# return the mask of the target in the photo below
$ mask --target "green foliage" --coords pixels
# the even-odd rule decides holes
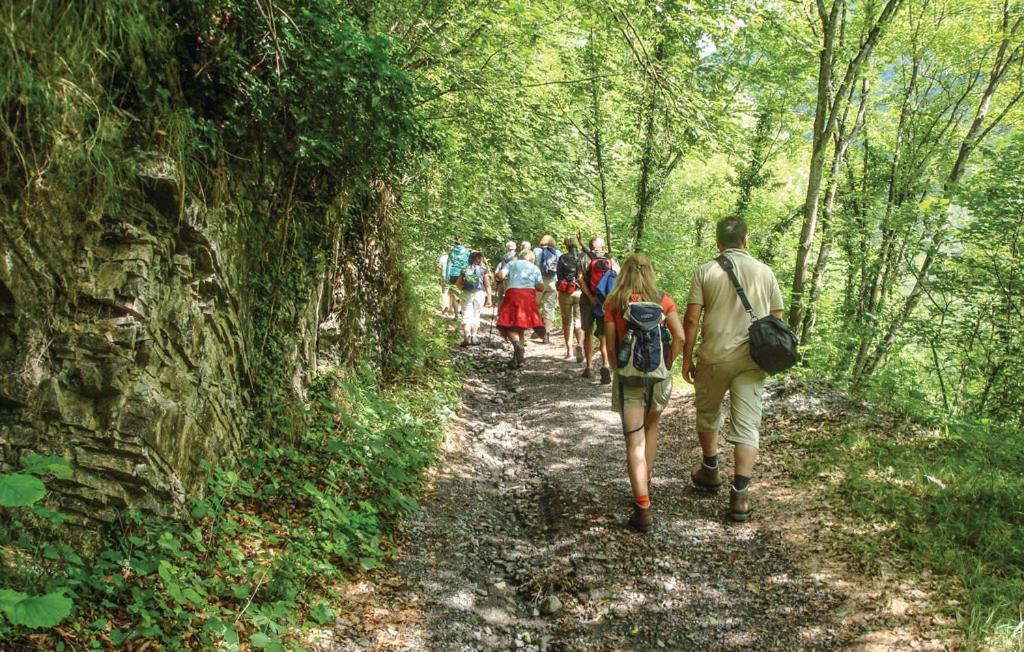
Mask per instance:
[[[127,511],[107,533],[99,550],[84,559],[65,544],[50,543],[46,537],[26,537],[27,523],[14,523],[4,529],[0,542],[43,561],[38,567],[26,567],[5,559],[3,572],[24,586],[47,585],[54,590],[9,612],[11,624],[31,626],[57,614],[74,599],[78,611],[73,625],[77,642],[109,640],[115,647],[151,639],[170,649],[250,646],[268,650],[293,649],[284,639],[304,621],[328,626],[335,618],[326,601],[333,584],[356,572],[376,567],[393,552],[388,537],[399,519],[415,508],[423,468],[432,460],[443,426],[459,396],[456,376],[442,359],[447,350],[444,339],[420,342],[402,354],[413,358],[399,363],[419,370],[416,383],[382,388],[368,366],[348,377],[328,373],[315,383],[301,427],[284,438],[280,432],[267,433],[238,470],[212,469],[207,497],[190,501],[188,517],[180,522]],[[23,596],[10,591],[0,594],[5,609],[9,601]],[[37,466],[54,464],[42,458],[29,462]]]
[[[0,607],[12,625],[23,626],[29,628],[47,628],[56,626],[70,614],[72,607],[72,600],[62,593],[58,592],[35,596],[31,596],[18,592],[3,589],[3,595],[0,595]]]
[[[870,565],[875,551],[896,546],[910,554],[916,566],[929,569],[944,580],[944,590],[960,598],[959,616],[972,646],[991,647],[1011,643],[1010,630],[1000,630],[1000,624],[1019,622],[1019,606],[1024,599],[1024,572],[1017,560],[1024,558],[1024,542],[1019,535],[1024,525],[1024,489],[1019,480],[1024,470],[1024,454],[1018,446],[1008,445],[1015,433],[992,425],[954,422],[946,429],[927,429],[908,421],[889,421],[877,426],[858,418],[846,427],[806,441],[805,463],[799,474],[809,481],[819,482],[820,473],[839,479],[828,486],[828,497],[839,510],[851,512],[863,522],[878,525],[849,536],[851,545],[863,552],[863,563]]]
[[[71,470],[66,459],[60,457],[29,454],[22,459],[25,473],[0,473],[0,508],[30,507],[36,515],[45,518],[50,514],[49,510],[35,505],[46,493],[45,485],[37,476],[51,476],[65,479],[71,476]],[[53,627],[62,622],[71,612],[73,601],[60,590],[37,595],[0,587],[0,610],[11,625],[33,629]],[[0,637],[5,628],[0,624]]]
[[[45,486],[41,480],[32,476],[24,474],[0,474],[0,507],[19,507],[30,506],[43,498],[45,494]]]

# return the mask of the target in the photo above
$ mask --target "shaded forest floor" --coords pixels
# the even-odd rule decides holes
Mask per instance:
[[[609,387],[580,377],[580,364],[562,360],[560,338],[552,345],[530,344],[524,370],[508,371],[506,349],[494,340],[454,354],[467,359],[462,411],[452,424],[419,511],[403,527],[401,556],[389,567],[368,573],[343,588],[335,627],[311,632],[306,644],[320,650],[402,649],[445,650],[777,649],[941,650],[961,647],[937,593],[938,581],[916,572],[898,555],[872,559],[868,574],[861,554],[843,544],[836,532],[850,527],[809,488],[796,486],[789,470],[803,453],[801,438],[842,419],[843,409],[817,397],[806,397],[781,382],[769,386],[762,459],[756,472],[753,521],[740,525],[726,522],[727,491],[708,495],[689,486],[689,470],[699,457],[690,388],[677,382],[670,409],[664,414],[651,494],[657,526],[650,535],[635,534],[625,526],[631,502],[618,417],[610,409]],[[731,473],[731,450],[723,440],[724,470]]]

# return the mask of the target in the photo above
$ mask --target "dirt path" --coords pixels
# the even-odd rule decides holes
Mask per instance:
[[[654,532],[642,536],[625,527],[631,501],[619,421],[609,406],[609,387],[580,378],[580,364],[562,360],[560,345],[530,344],[524,370],[507,371],[507,352],[496,339],[458,354],[473,359],[464,384],[464,406],[419,512],[406,522],[404,552],[394,567],[362,577],[345,588],[344,608],[334,629],[316,634],[311,642],[318,649],[523,650],[676,649],[945,649],[935,623],[919,622],[912,597],[894,608],[884,588],[851,577],[823,544],[830,525],[781,479],[770,450],[756,486],[754,521],[739,526],[726,522],[727,490],[712,496],[691,488],[688,471],[699,455],[693,434],[693,408],[687,389],[678,388],[665,417],[651,495],[657,523]]]

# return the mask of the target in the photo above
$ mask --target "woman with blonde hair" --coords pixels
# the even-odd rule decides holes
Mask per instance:
[[[629,257],[622,266],[615,287],[605,301],[605,333],[614,370],[612,382],[612,408],[621,415],[627,454],[627,467],[634,498],[633,513],[628,522],[636,530],[646,532],[653,528],[649,486],[657,445],[657,432],[659,417],[668,404],[672,391],[671,364],[683,349],[685,334],[673,300],[667,293],[658,290],[652,262],[645,254],[637,253]],[[655,361],[643,355],[652,352],[660,357]],[[671,347],[666,347],[667,335],[671,333]]]

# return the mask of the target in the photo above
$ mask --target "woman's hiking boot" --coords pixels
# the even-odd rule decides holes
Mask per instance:
[[[521,367],[525,362],[525,347],[521,345],[514,345],[514,353],[516,361],[516,366]]]
[[[588,367],[584,369],[582,373],[582,377],[586,379],[589,379],[593,377],[593,374],[592,369]]]
[[[634,503],[633,506],[633,512],[628,521],[628,525],[636,531],[644,533],[648,532],[653,528],[654,522],[652,512],[650,508],[643,508]]]
[[[611,383],[611,373],[609,367],[602,367],[600,370],[600,384],[606,385]]]
[[[577,343],[574,348],[575,359],[577,363],[582,363],[584,359],[584,350],[581,344]]]
[[[523,346],[517,342],[512,342],[513,350],[510,365],[511,369],[518,369],[523,363],[525,352]]]
[[[749,487],[738,492],[734,487],[730,487],[730,500],[729,515],[731,520],[735,522],[745,522],[749,520],[751,512],[749,497]]]
[[[691,479],[694,485],[699,488],[710,491],[717,491],[722,483],[721,473],[718,465],[712,467],[708,466],[702,462],[700,466],[692,471],[691,475]]]

